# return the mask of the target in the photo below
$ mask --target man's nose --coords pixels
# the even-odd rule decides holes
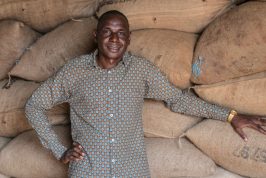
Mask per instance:
[[[111,33],[110,40],[111,41],[113,41],[114,42],[119,40],[118,35],[117,33]]]

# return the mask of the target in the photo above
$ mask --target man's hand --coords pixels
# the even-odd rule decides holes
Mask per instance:
[[[59,160],[63,163],[66,164],[70,162],[71,161],[78,161],[82,160],[85,154],[81,145],[75,142],[74,142],[72,147],[66,151],[62,158]]]
[[[231,124],[234,129],[240,136],[245,141],[247,141],[247,137],[245,133],[243,132],[243,128],[247,127],[258,131],[266,135],[266,130],[261,126],[266,126],[266,120],[261,117],[257,116],[253,116],[238,114],[236,115],[235,115],[231,122]]]

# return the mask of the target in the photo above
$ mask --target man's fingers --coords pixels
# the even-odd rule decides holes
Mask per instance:
[[[265,126],[266,126],[266,118],[259,118],[260,125]]]
[[[261,128],[263,127],[258,124],[252,123],[254,124],[250,124],[248,127],[258,131],[264,134],[266,134],[266,130],[263,128]]]
[[[254,123],[262,126],[266,126],[266,118],[263,118],[259,116],[258,116],[252,119],[253,124]]]
[[[81,155],[84,155],[83,149],[82,149],[79,147],[74,147],[73,150]]]
[[[73,142],[73,145],[76,146],[80,146],[80,144],[76,142]]]
[[[69,161],[79,161],[83,159],[83,157],[81,157],[75,152],[72,153],[72,154],[67,157],[71,160]]]
[[[266,131],[262,126],[258,125],[257,124],[257,129],[255,129],[262,133],[266,135]]]
[[[83,148],[79,143],[75,142],[73,142],[74,147],[76,147],[82,150],[83,150]]]
[[[236,128],[235,130],[244,141],[247,141],[247,136],[246,135],[241,128]]]
[[[83,156],[78,153],[79,152],[74,151],[70,154],[73,156],[78,159],[81,159]]]
[[[69,160],[72,161],[78,161],[79,159],[72,155],[70,157],[69,155]]]

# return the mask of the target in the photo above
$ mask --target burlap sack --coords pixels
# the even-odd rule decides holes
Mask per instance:
[[[41,81],[45,81],[48,77],[52,76],[55,72],[69,60],[80,55],[88,53],[93,50],[95,46],[92,33],[96,26],[96,18],[85,18],[78,21],[70,21],[64,24],[57,28],[53,31],[40,38],[36,43],[31,46],[30,50],[23,54],[18,64],[11,70],[10,74],[14,76],[20,77],[28,80]]]
[[[40,35],[27,26],[20,22],[12,20],[6,20],[0,22],[0,80],[7,78],[8,73],[15,64],[16,60],[18,60],[23,53],[29,45],[31,45]]]
[[[231,172],[220,167],[217,167],[216,172],[215,171],[214,175],[209,176],[205,177],[177,177],[180,178],[246,178],[248,177],[241,176],[237,174],[235,174]]]
[[[11,139],[6,137],[0,137],[0,150],[4,148],[8,143]]]
[[[4,175],[0,173],[0,178],[9,178],[9,177]]]
[[[12,139],[4,137],[0,137],[0,150],[4,148],[5,145],[6,147],[7,143]],[[4,175],[0,172],[0,178],[8,178],[8,177]]]
[[[151,100],[145,100],[144,104],[143,113],[143,121],[144,133],[146,137],[156,137],[173,138],[177,138],[189,128],[196,124],[197,123],[201,120],[200,118],[188,116],[177,113],[170,111],[170,109],[165,106],[163,102]]]
[[[193,70],[192,81],[198,84],[210,84],[255,73],[265,71],[266,69],[266,62],[265,58],[266,54],[265,50],[266,46],[266,3],[253,1],[245,3],[235,8],[219,17],[206,28],[200,38],[196,46],[193,61]]]
[[[227,0],[214,0],[210,1],[188,0],[190,1],[182,0],[163,0],[165,1],[157,0],[113,0],[117,3],[102,6],[97,14],[99,16],[105,12],[111,10],[119,10],[127,16],[129,20],[131,30],[144,29],[149,28],[172,29],[182,31],[195,33],[199,33],[207,24],[231,5],[233,1]]]
[[[32,82],[27,81],[17,80],[12,84],[10,88],[6,89],[2,87],[7,83],[7,79],[0,82],[0,126],[0,136],[13,137],[26,130],[32,129],[29,124],[25,115],[24,108],[26,102],[33,92],[40,84]],[[54,125],[60,124],[64,124],[69,123],[69,118],[68,120],[69,112],[69,105],[65,103],[54,107],[47,112],[50,123]]]
[[[145,57],[146,58],[154,63],[165,73],[170,81],[175,85],[181,88],[187,88],[190,84],[189,80],[191,73],[191,65],[193,53],[194,46],[197,38],[197,35],[189,33],[180,32],[171,30],[148,29],[146,30],[133,31],[131,35],[131,43],[127,49],[133,54]]]
[[[95,11],[98,6],[99,0],[88,0],[84,1],[78,0],[29,0],[24,1],[18,0],[0,0],[0,19],[16,19],[22,21],[28,25],[41,32],[45,32],[49,31],[61,23],[74,18],[88,17],[92,15]]]
[[[266,172],[266,159],[265,155],[266,151],[266,136],[258,132],[251,129],[243,129],[248,136],[248,140],[246,143],[235,133],[233,129],[229,123],[224,123],[220,121],[210,120],[205,120],[194,127],[188,130],[186,134],[189,139],[199,148],[210,157],[219,165],[226,169],[238,174],[245,176],[255,177],[260,178],[265,178]]]
[[[7,175],[15,177],[24,178],[67,178],[67,165],[60,163],[46,148],[42,147],[36,135],[35,131],[28,131],[18,136],[11,141],[5,148],[0,151],[0,171]],[[63,144],[69,147],[71,143],[70,135],[70,131],[69,127],[58,126],[54,128]]]
[[[0,106],[0,113],[2,113],[7,112],[12,110],[17,109],[23,108],[28,98],[32,95],[33,91],[39,87],[41,85],[38,83],[27,81],[21,80],[17,80],[9,87],[11,88],[4,88],[6,83],[9,81],[7,80],[3,80],[1,81],[0,82],[0,101],[1,99]]]
[[[212,160],[206,156],[201,152],[193,145],[185,139],[183,138],[180,140],[181,148],[178,147],[178,139],[153,138],[145,138],[145,143],[146,143],[148,159],[152,178],[169,178],[183,176],[207,176],[212,174],[215,172],[216,166]]]
[[[27,118],[26,118],[24,109],[16,109],[16,110],[5,113],[0,113],[0,122],[1,120],[0,127],[0,136],[13,137],[17,136],[19,134],[24,131],[32,129],[32,128],[29,123]],[[67,114],[68,110],[68,105],[65,103],[54,107],[52,110],[56,111],[54,112],[47,111],[48,117],[48,119],[51,125],[54,125],[67,124],[70,122],[69,118],[69,114]]]
[[[205,100],[210,101],[208,102],[214,103],[228,107],[233,108],[239,112],[248,114],[259,115],[266,115],[266,86],[266,72],[256,74],[252,75],[235,79],[225,82],[218,83],[210,85],[205,85],[194,87],[195,90],[198,95]]]
[[[244,177],[237,174],[235,174],[224,169],[220,167],[218,167],[214,175],[206,177],[204,178],[244,178]]]

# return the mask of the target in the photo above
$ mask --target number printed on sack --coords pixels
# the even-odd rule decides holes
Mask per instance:
[[[233,154],[235,157],[244,158],[242,159],[252,160],[254,161],[266,163],[266,149],[253,147],[245,145],[246,146],[240,146],[236,149],[234,150]]]

